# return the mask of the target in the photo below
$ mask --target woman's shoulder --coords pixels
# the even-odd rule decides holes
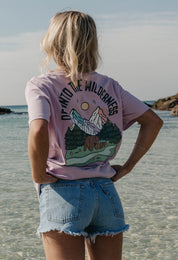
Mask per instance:
[[[33,85],[38,88],[42,89],[43,88],[50,88],[56,84],[59,84],[61,80],[61,84],[65,79],[65,78],[63,74],[57,74],[52,72],[48,72],[48,73],[38,75],[33,77],[27,82],[27,86],[29,86]]]
[[[113,87],[117,89],[119,88],[120,89],[122,88],[118,81],[119,80],[117,80],[114,78],[108,75],[96,72],[96,76],[100,81],[101,83],[102,81],[104,86],[106,84]]]
[[[95,76],[104,80],[107,80],[114,81],[114,79],[108,75],[95,71],[94,74]]]
[[[55,76],[53,73],[49,72],[47,73],[42,74],[35,76],[34,76],[26,83],[35,83],[42,84],[47,82],[47,83],[51,81],[51,79],[56,78],[56,74]]]

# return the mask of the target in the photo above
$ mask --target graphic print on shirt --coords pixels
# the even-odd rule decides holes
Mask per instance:
[[[91,115],[89,119],[82,117],[74,108],[70,112],[70,118],[72,122],[72,126],[68,129],[65,135],[66,155],[66,165],[71,166],[86,166],[92,163],[99,162],[104,162],[108,157],[112,157],[116,152],[116,148],[121,139],[121,133],[118,127],[110,121],[104,113],[102,109],[98,105]],[[88,110],[89,105],[87,102],[83,102],[81,106],[82,110]]]

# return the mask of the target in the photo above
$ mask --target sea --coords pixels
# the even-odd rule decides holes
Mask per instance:
[[[178,259],[178,165],[178,117],[172,117],[170,111],[155,111],[163,119],[164,124],[155,142],[145,156],[143,157],[130,174],[115,183],[116,188],[121,198],[125,213],[126,223],[130,225],[130,230],[124,233],[123,254],[123,260],[174,260]],[[9,108],[15,113],[0,115],[0,223],[0,259],[7,260],[36,260],[45,259],[41,238],[36,235],[36,231],[39,223],[39,215],[37,195],[32,182],[27,148],[28,130],[28,115],[26,106],[10,106]],[[140,126],[136,123],[124,132],[121,148],[116,157],[111,163],[114,164],[123,164],[127,159],[135,142]]]

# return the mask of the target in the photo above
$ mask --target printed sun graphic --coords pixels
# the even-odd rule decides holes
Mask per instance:
[[[88,110],[89,108],[89,104],[87,102],[83,102],[81,106],[82,110]]]

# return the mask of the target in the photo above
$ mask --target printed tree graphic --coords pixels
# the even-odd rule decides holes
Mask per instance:
[[[116,125],[116,124],[111,123],[108,119],[107,121],[103,127],[99,134],[96,135],[100,138],[98,139],[108,141],[111,143],[118,144],[120,142],[121,138],[122,138],[121,133],[119,129]]]
[[[66,150],[72,150],[78,148],[76,147],[84,146],[86,138],[90,135],[81,130],[76,124],[72,131],[69,127],[66,133],[65,138]],[[111,123],[108,119],[107,121],[100,132],[96,135],[99,139],[99,141],[108,141],[109,143],[118,144],[120,141],[122,136],[120,131],[116,124]]]
[[[66,150],[71,150],[75,149],[80,146],[83,146],[88,135],[77,126],[75,124],[75,126],[72,131],[69,127],[66,133],[65,138]]]

